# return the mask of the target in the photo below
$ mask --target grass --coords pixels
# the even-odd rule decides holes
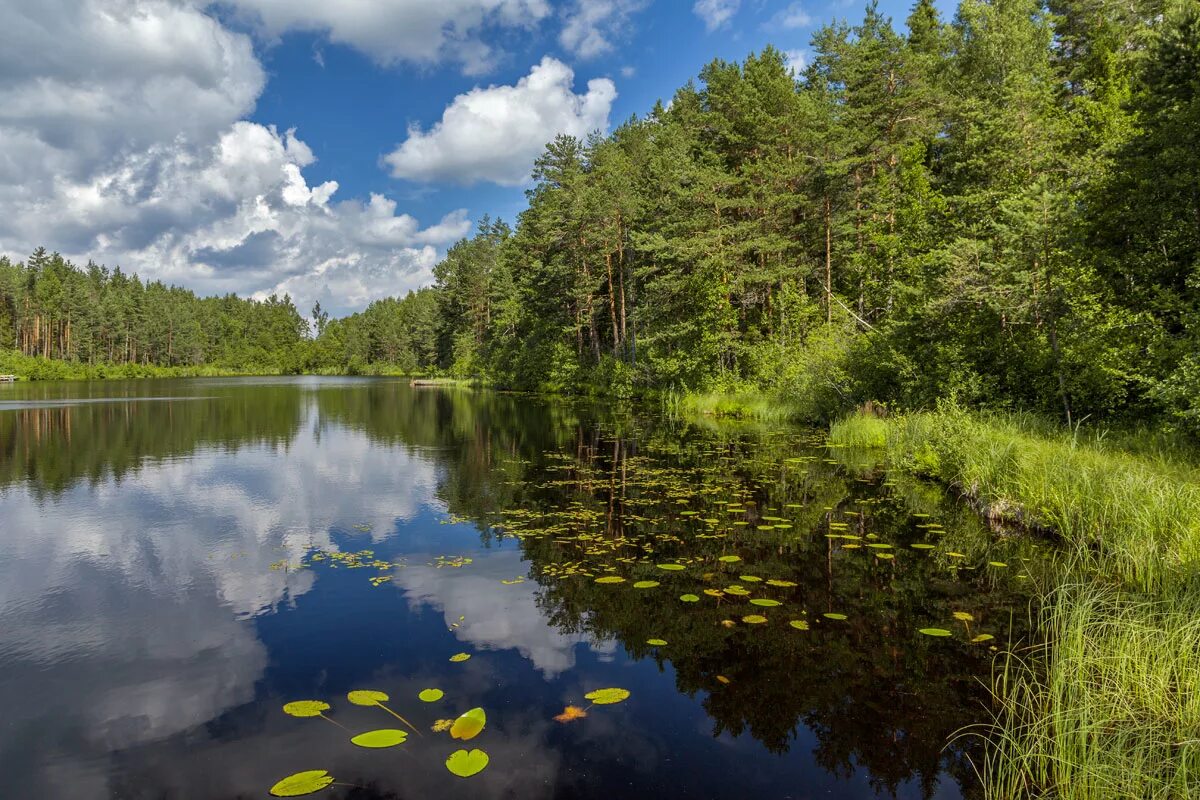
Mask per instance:
[[[789,403],[756,391],[737,391],[731,392],[686,393],[669,393],[663,396],[664,411],[669,415],[677,417],[700,416],[753,420],[765,422],[785,422],[797,420],[797,410]]]
[[[67,362],[36,356],[27,356],[15,351],[0,351],[0,374],[11,374],[24,381],[58,381],[194,377],[220,377],[250,375],[277,375],[282,373],[278,367],[249,367],[236,369],[211,365],[201,365],[182,367],[164,367],[153,365],[129,364],[88,364]]]
[[[832,426],[830,444],[845,447],[883,447],[888,465],[956,487],[986,515],[1014,520],[1059,535],[1064,546],[1053,584],[1036,603],[1041,642],[1027,650],[1000,655],[992,691],[999,710],[981,771],[988,796],[997,800],[1056,797],[1065,800],[1173,800],[1200,796],[1200,473],[1179,446],[1149,436],[1143,441],[1096,431],[1062,430],[1030,416],[973,413],[949,409],[882,419],[858,414]]]
[[[1124,595],[1116,589],[1089,582],[1062,586],[1053,592],[1042,613],[1041,626],[1048,642],[1025,656],[1009,655],[998,672],[994,691],[1001,706],[984,769],[988,797],[1003,800],[1052,796],[1064,800],[1180,800],[1200,796],[1200,595],[1183,588],[1157,599]]]

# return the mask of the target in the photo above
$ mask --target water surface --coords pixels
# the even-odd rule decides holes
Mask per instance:
[[[411,388],[403,381],[302,378],[0,386],[0,770],[5,798],[264,798],[275,781],[300,770],[327,769],[338,782],[315,798],[958,798],[979,793],[969,760],[976,745],[953,732],[988,718],[986,682],[992,658],[1025,614],[1021,557],[937,488],[881,471],[870,455],[830,451],[815,431],[687,424],[582,405],[458,389]],[[349,743],[350,733],[403,726],[380,709],[351,706],[345,695],[355,689],[379,689],[420,732],[395,749],[366,750]],[[478,705],[487,711],[487,728],[465,745],[431,728]],[[630,698],[567,723],[554,720],[569,705],[587,708],[586,693],[609,686],[627,689]],[[490,766],[470,779],[450,775],[444,759],[461,747],[486,750]],[[283,704],[304,698],[329,702],[328,721],[284,715]],[[416,699],[430,686],[446,692],[436,704]],[[917,632],[932,626],[952,633],[940,639]]]

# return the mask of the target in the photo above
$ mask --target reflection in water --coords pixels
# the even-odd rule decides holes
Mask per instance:
[[[964,745],[945,746],[951,732],[986,718],[982,685],[992,655],[988,647],[922,637],[912,632],[967,608],[978,625],[1007,640],[1010,609],[1024,609],[1013,577],[968,567],[999,558],[987,529],[933,488],[880,475],[844,454],[833,459],[810,437],[790,432],[708,431],[522,398],[457,390],[415,390],[395,381],[297,379],[10,387],[0,397],[0,514],[6,557],[0,564],[0,763],[7,797],[259,797],[280,777],[304,769],[328,769],[351,786],[327,790],[328,797],[505,796],[955,796],[976,791]],[[466,782],[448,775],[441,763],[457,745],[431,731],[384,755],[354,748],[334,726],[293,719],[278,711],[284,702],[309,696],[329,700],[333,716],[355,732],[383,724],[342,699],[355,688],[382,688],[424,727],[478,704],[488,708],[490,768]],[[679,594],[753,585],[741,575],[783,582],[770,590],[785,606],[760,610],[772,623],[753,627],[739,621],[751,608],[735,595],[682,605]],[[632,700],[564,727],[553,716],[601,685],[630,688]],[[312,561],[313,554],[366,550],[394,566],[379,585],[343,560]],[[895,544],[896,559],[885,559],[845,545],[873,541]],[[430,685],[446,690],[445,701],[425,707],[414,696]],[[630,578],[625,586],[594,583],[603,568]],[[811,628],[802,632],[781,623],[803,613]],[[439,556],[469,556],[470,565],[450,568]],[[656,569],[667,560],[689,564],[681,573]],[[459,649],[475,655],[462,665],[447,661]],[[937,552],[904,549],[928,538]],[[652,590],[630,588],[640,578],[659,582]]]

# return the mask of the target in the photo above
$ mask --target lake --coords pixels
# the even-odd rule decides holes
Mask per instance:
[[[1026,637],[1028,568],[1038,551],[1024,538],[1000,536],[937,486],[882,470],[875,454],[827,449],[821,430],[673,421],[656,413],[383,379],[284,378],[0,385],[0,607],[1,795],[16,798],[258,799],[292,774],[323,769],[334,782],[314,798],[952,798],[977,796],[978,738],[954,734],[990,719],[988,683],[997,648]],[[485,751],[487,767],[464,779],[446,768],[453,752]],[[383,749],[356,746],[350,738],[377,729],[405,731],[405,742]],[[487,724],[469,741],[447,725],[477,707]],[[329,704],[321,716],[290,716],[282,706],[303,699]],[[386,693],[382,706],[348,701],[357,689]],[[482,764],[467,752],[455,766],[469,773]]]

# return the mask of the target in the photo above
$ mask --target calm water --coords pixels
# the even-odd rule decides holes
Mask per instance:
[[[0,796],[16,798],[260,798],[283,776],[325,769],[338,781],[317,798],[952,798],[976,795],[970,738],[949,741],[955,730],[988,719],[986,680],[995,651],[1026,616],[1022,557],[936,488],[880,471],[863,455],[828,450],[814,432],[700,426],[528,398],[451,389],[417,389],[389,380],[271,379],[0,386]],[[404,726],[381,709],[351,705],[345,695],[356,688],[384,691],[390,707],[422,731],[394,749],[368,750],[350,744],[351,733]],[[477,706],[486,710],[488,726],[465,746],[432,726]],[[629,698],[564,724],[554,718],[594,689],[628,689]],[[460,747],[488,752],[488,768],[467,780],[450,774],[443,762]],[[308,699],[329,702],[328,720],[287,716],[283,704]],[[443,700],[425,704],[416,695],[426,687],[444,690]],[[950,637],[921,635],[927,627],[945,628]]]

